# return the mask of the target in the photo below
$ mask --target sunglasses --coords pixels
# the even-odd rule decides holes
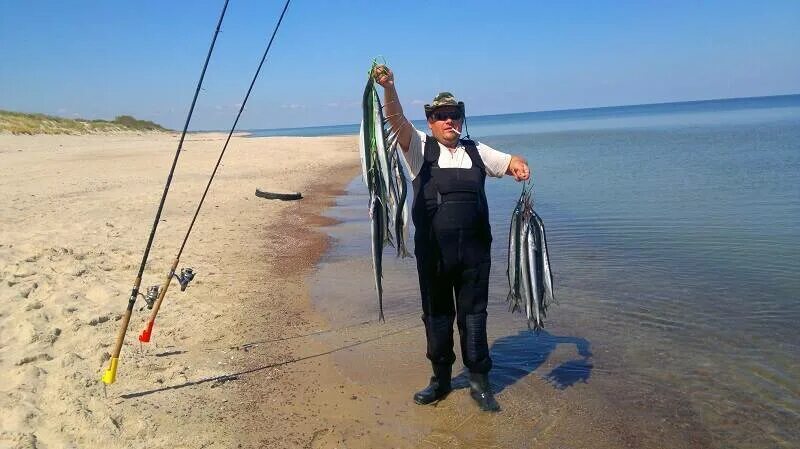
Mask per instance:
[[[461,120],[463,117],[460,111],[436,111],[431,114],[432,118],[436,121],[445,121],[449,119],[454,121]]]

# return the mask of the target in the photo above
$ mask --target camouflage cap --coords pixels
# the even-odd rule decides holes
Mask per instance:
[[[457,101],[453,94],[449,92],[441,92],[435,96],[431,104],[425,104],[424,107],[426,117],[430,117],[434,110],[442,107],[451,106],[459,108],[464,115],[464,103],[461,101]]]

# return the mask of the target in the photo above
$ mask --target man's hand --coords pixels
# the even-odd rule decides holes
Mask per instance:
[[[512,156],[512,158],[507,169],[506,174],[514,177],[516,181],[527,181],[530,177],[530,171],[527,162],[519,156]]]
[[[381,64],[375,66],[372,73],[373,79],[380,85],[385,88],[387,88],[394,85],[394,77],[392,71],[385,65]]]
[[[384,88],[384,95],[383,112],[389,123],[389,126],[392,131],[397,133],[398,142],[403,152],[408,152],[414,127],[405,116],[394,84],[394,74],[386,65],[380,64],[374,67],[371,75],[375,82]]]

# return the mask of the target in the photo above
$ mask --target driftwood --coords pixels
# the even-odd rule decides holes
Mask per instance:
[[[275,199],[285,201],[302,199],[302,194],[299,192],[294,192],[284,193],[263,191],[257,188],[255,194],[258,197],[269,199]]]

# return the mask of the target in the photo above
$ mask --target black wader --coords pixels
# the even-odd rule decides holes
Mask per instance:
[[[413,181],[414,193],[412,216],[415,227],[415,248],[427,342],[427,356],[433,364],[434,372],[449,372],[455,360],[453,336],[453,320],[458,324],[463,361],[471,373],[485,375],[492,367],[487,341],[486,326],[490,261],[491,232],[484,186],[486,175],[485,166],[473,141],[461,140],[472,163],[471,169],[451,168],[443,169],[438,166],[440,147],[435,138],[427,137],[425,145],[424,156],[425,160],[419,174]]]

